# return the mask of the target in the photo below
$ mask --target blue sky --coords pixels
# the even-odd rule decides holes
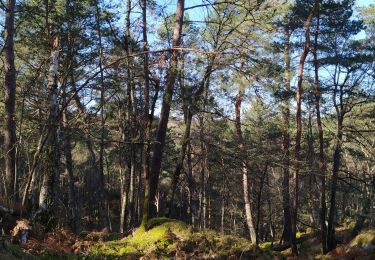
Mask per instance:
[[[371,4],[375,4],[375,2],[372,0],[357,0],[357,5],[360,6],[367,6]]]

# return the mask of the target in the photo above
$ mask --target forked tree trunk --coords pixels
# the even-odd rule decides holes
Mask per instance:
[[[5,194],[8,200],[13,201],[15,193],[14,186],[15,180],[16,134],[16,118],[15,109],[16,87],[16,72],[14,58],[14,28],[15,6],[16,0],[8,0],[6,4],[5,19],[5,35],[4,51],[5,55],[4,66],[5,73],[4,88],[4,101],[5,105],[4,124],[4,147],[5,169]]]
[[[249,185],[248,159],[248,154],[244,138],[243,137],[241,126],[241,106],[243,99],[244,95],[242,90],[240,90],[236,98],[235,105],[235,124],[237,136],[239,144],[239,148],[241,153],[242,168],[243,184],[243,195],[245,207],[246,220],[247,226],[249,230],[249,237],[252,243],[256,243],[257,239],[256,238],[256,232],[254,226],[252,214]]]
[[[166,135],[169,116],[176,77],[178,65],[178,57],[179,55],[177,50],[172,49],[169,67],[167,73],[167,79],[163,97],[159,122],[156,134],[156,141],[153,148],[152,169],[149,175],[148,184],[148,192],[145,193],[147,201],[147,204],[145,201],[145,206],[143,220],[144,225],[149,218],[156,216],[156,197],[158,186],[158,182],[161,166]],[[181,45],[183,21],[184,9],[184,0],[177,0],[176,19],[173,36],[173,47],[178,47]]]

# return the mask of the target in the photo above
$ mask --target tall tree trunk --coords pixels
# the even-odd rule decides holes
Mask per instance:
[[[317,124],[319,140],[319,171],[318,173],[320,177],[321,187],[320,193],[321,195],[320,202],[321,200],[320,213],[321,237],[322,249],[323,253],[327,253],[327,235],[326,216],[327,212],[326,199],[326,168],[324,150],[324,136],[321,119],[320,106],[320,95],[321,97],[319,86],[319,65],[317,52],[318,50],[318,45],[319,23],[319,9],[318,9],[316,29],[314,39],[313,60],[314,58],[314,90],[315,104],[317,120]]]
[[[148,192],[148,182],[147,182],[149,174],[150,150],[150,138],[151,126],[152,120],[150,114],[150,83],[149,78],[150,74],[149,69],[148,39],[147,32],[147,0],[141,0],[142,18],[142,26],[143,46],[143,50],[145,53],[143,57],[143,70],[144,76],[143,109],[143,133],[144,147],[142,151],[142,172],[144,195]],[[148,202],[143,195],[143,204],[148,203]],[[143,224],[143,217],[142,222]]]
[[[305,46],[300,58],[298,73],[297,89],[296,96],[296,114],[297,130],[296,134],[295,155],[295,170],[292,178],[291,193],[292,194],[291,199],[292,240],[292,249],[293,255],[298,255],[298,251],[296,242],[297,224],[298,195],[299,183],[299,178],[300,162],[301,158],[300,153],[301,147],[302,125],[302,111],[301,107],[302,99],[302,90],[303,72],[305,61],[310,49],[310,29],[311,21],[316,9],[317,4],[315,4],[308,17],[305,23]]]
[[[100,19],[101,15],[101,11],[99,5],[99,0],[96,3],[96,27],[98,35],[99,53],[99,63],[100,75],[99,79],[100,85],[100,131],[100,137],[99,164],[99,173],[98,180],[99,178],[98,196],[98,200],[100,224],[104,225],[105,229],[109,227],[109,220],[106,213],[107,205],[107,194],[105,185],[104,168],[104,150],[105,128],[105,88],[103,66],[103,49],[104,51],[102,40],[101,22]]]
[[[165,141],[170,110],[178,66],[178,57],[179,55],[177,50],[172,49],[169,67],[167,73],[167,79],[163,97],[160,118],[156,134],[156,141],[153,148],[152,169],[149,175],[148,184],[148,188],[147,199],[146,207],[144,210],[144,218],[146,221],[150,218],[156,215],[156,204],[155,206],[156,198],[155,199],[158,187],[158,182],[162,159],[163,151],[165,145]],[[183,21],[184,9],[184,0],[177,0],[176,16],[176,20],[173,37],[173,47],[178,47],[181,45]]]
[[[127,116],[127,134],[128,139],[133,140],[136,138],[136,109],[135,90],[135,86],[133,76],[133,61],[131,57],[129,57],[132,51],[131,42],[131,36],[130,29],[131,23],[130,19],[132,6],[131,0],[127,0],[127,5],[125,21],[126,26],[125,31],[125,40],[124,45],[126,54],[128,57],[126,60],[127,82]],[[129,158],[128,167],[129,165],[130,179],[128,197],[129,202],[128,205],[129,209],[128,210],[129,216],[128,216],[130,228],[134,225],[135,215],[135,179],[136,175],[135,171],[136,167],[135,163],[136,151],[136,147],[132,142],[129,146]]]
[[[290,83],[290,46],[290,30],[287,25],[285,28],[285,47],[284,54],[285,64],[284,87],[285,94],[284,101],[282,106],[283,124],[282,150],[283,154],[283,180],[282,184],[283,204],[284,224],[283,233],[282,237],[285,243],[290,243],[292,236],[291,220],[290,203],[290,192],[289,188],[290,174],[290,142],[289,125],[290,110],[289,105]]]
[[[59,64],[60,40],[58,35],[52,36],[50,63],[48,79],[48,101],[49,105],[48,128],[49,131],[46,142],[46,153],[48,159],[46,165],[46,172],[44,173],[39,197],[39,209],[33,214],[32,219],[35,219],[36,216],[45,212],[48,214],[53,214],[57,212],[55,207],[57,190],[56,191],[59,172],[60,150],[59,135],[59,128],[58,117],[59,113],[58,90],[58,86],[57,77]]]
[[[4,50],[5,54],[4,67],[5,72],[4,89],[5,114],[4,117],[4,146],[5,168],[5,194],[8,200],[13,201],[15,193],[14,187],[15,179],[16,133],[16,117],[15,110],[16,88],[16,72],[14,58],[14,28],[15,6],[16,0],[8,0],[6,4],[5,23],[5,37]]]
[[[257,239],[256,238],[256,232],[254,226],[251,207],[250,195],[249,184],[248,161],[248,154],[244,138],[243,137],[241,126],[241,106],[244,95],[243,91],[240,89],[235,101],[235,123],[240,152],[241,152],[242,169],[243,183],[243,195],[245,207],[246,221],[249,231],[249,236],[252,243],[256,243]]]

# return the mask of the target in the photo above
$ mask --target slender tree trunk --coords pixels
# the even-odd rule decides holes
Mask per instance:
[[[65,169],[69,179],[68,180],[69,191],[68,196],[69,204],[68,202],[69,216],[69,226],[73,231],[77,231],[78,225],[77,205],[75,189],[74,184],[75,183],[73,171],[72,149],[71,144],[71,136],[69,124],[68,108],[66,106],[63,112],[63,129],[64,143],[65,165],[66,169]],[[64,104],[66,99],[65,97],[66,93],[64,88]]]
[[[336,143],[333,159],[333,165],[331,185],[330,208],[328,217],[327,240],[327,251],[331,251],[336,247],[335,230],[335,222],[337,209],[336,206],[336,198],[337,188],[338,176],[341,163],[341,149],[343,134],[342,130],[343,124],[343,117],[340,112],[338,116],[337,128]]]
[[[223,155],[221,152],[220,156],[221,158],[220,163],[222,174],[221,195],[220,193],[221,201],[221,233],[224,234],[225,234],[224,222],[225,218],[225,210],[226,196],[225,196],[227,191],[226,186],[227,188],[227,182],[225,165]]]
[[[128,101],[127,105],[128,113],[127,122],[128,126],[127,130],[128,138],[133,141],[136,137],[136,124],[135,126],[136,115],[135,87],[133,77],[133,61],[131,57],[126,59],[127,69],[126,67],[127,75],[127,95]],[[130,144],[129,161],[130,182],[129,187],[128,197],[129,203],[128,205],[129,209],[128,211],[129,215],[129,222],[130,226],[134,226],[135,212],[135,175],[136,177],[135,168],[135,162],[136,150],[134,144]],[[132,53],[131,42],[130,26],[131,12],[131,0],[127,0],[127,5],[125,21],[126,25],[125,34],[125,41],[124,45],[126,54],[128,56]]]
[[[147,30],[147,0],[141,0],[142,18],[142,26],[143,46],[143,50],[145,53],[143,57],[144,88],[143,96],[143,136],[145,145],[142,151],[142,161],[143,181],[144,195],[143,200],[144,208],[147,208],[147,200],[148,196],[147,194],[149,189],[148,185],[149,173],[150,151],[150,138],[151,126],[152,120],[150,114],[150,83],[149,78],[150,74],[149,69],[148,41]],[[142,215],[142,225],[145,225],[143,217]]]
[[[195,209],[193,206],[193,200],[195,192],[194,191],[194,180],[193,175],[192,156],[192,146],[190,141],[189,139],[187,154],[187,161],[188,175],[188,179],[189,199],[189,213],[190,211],[191,224],[194,229],[195,226]]]
[[[5,73],[4,88],[4,100],[5,104],[4,127],[4,147],[5,169],[5,195],[9,201],[13,201],[15,193],[14,186],[15,180],[16,134],[16,116],[15,112],[16,90],[16,71],[14,59],[14,28],[15,6],[16,0],[9,0],[6,2],[5,19],[5,35],[4,51],[5,55],[4,66]]]
[[[282,106],[283,124],[283,134],[282,149],[284,162],[283,163],[283,180],[282,185],[283,203],[284,225],[283,233],[282,237],[285,243],[290,243],[292,236],[291,220],[290,203],[290,192],[289,188],[290,174],[290,144],[289,123],[290,111],[289,104],[290,82],[290,29],[286,25],[285,32],[285,48],[284,52],[285,64],[284,89],[285,93],[285,98]]]
[[[266,178],[267,176],[268,164],[266,164],[265,168],[261,177],[259,191],[257,195],[257,210],[256,229],[257,239],[256,243],[258,244],[261,236],[260,235],[260,225],[262,214],[262,197],[263,191],[265,184]]]
[[[355,227],[353,228],[352,235],[353,237],[357,235],[361,231],[364,226],[367,219],[371,218],[371,207],[373,203],[374,196],[373,196],[375,189],[375,177],[373,177],[372,183],[368,184],[369,183],[364,183],[364,191],[361,196],[362,201],[361,205],[362,207],[361,211],[357,214]],[[367,164],[367,170],[368,168],[367,175],[371,172],[368,161]],[[362,177],[366,178],[365,176]]]
[[[96,3],[96,27],[98,35],[99,53],[99,63],[100,75],[99,79],[100,85],[100,130],[100,134],[99,165],[98,180],[99,178],[98,197],[98,207],[99,212],[100,224],[98,225],[102,225],[106,228],[109,228],[109,220],[106,213],[107,205],[107,194],[105,185],[104,168],[104,150],[105,128],[105,88],[103,66],[103,45],[102,41],[101,20],[100,22],[101,13],[99,5],[99,0]]]
[[[241,154],[242,167],[243,185],[243,194],[245,207],[246,221],[249,231],[249,237],[252,243],[256,243],[257,239],[256,238],[256,232],[254,226],[250,199],[249,184],[248,161],[248,154],[244,138],[243,137],[241,126],[241,106],[244,95],[242,90],[240,90],[236,98],[235,105],[235,110],[236,116],[235,123],[238,141],[239,141],[239,147]]]
[[[310,49],[310,29],[311,21],[316,9],[317,4],[315,4],[308,17],[305,23],[305,44],[304,49],[301,55],[300,60],[298,72],[298,76],[296,98],[296,114],[297,130],[296,134],[295,155],[295,171],[292,178],[291,193],[292,191],[291,202],[292,238],[292,249],[293,255],[298,255],[297,242],[296,244],[297,222],[298,196],[299,184],[299,178],[300,162],[301,158],[300,154],[301,148],[302,124],[302,111],[301,107],[302,99],[302,92],[303,72],[305,61]]]
[[[204,210],[205,204],[204,206],[205,201],[204,196],[205,198],[205,173],[204,158],[202,158],[201,161],[200,183],[199,200],[199,209],[198,224],[200,229],[204,229],[205,228],[204,223]],[[201,152],[203,155],[204,147],[203,142],[201,139]],[[202,121],[201,119],[201,125],[202,123],[203,119]],[[201,130],[202,128],[204,126],[201,126]],[[202,129],[201,132],[202,134]]]
[[[169,205],[169,206],[171,213],[172,218],[173,216],[173,204],[175,195],[175,191],[176,191],[179,178],[180,175],[183,168],[184,160],[190,137],[190,132],[191,128],[192,118],[193,114],[189,108],[186,112],[185,125],[185,130],[183,138],[181,142],[181,150],[179,155],[172,182],[172,192],[171,199]]]
[[[318,48],[319,21],[319,12],[317,18],[317,22],[314,41],[313,57],[314,61],[314,90],[315,104],[317,120],[317,124],[319,140],[319,171],[318,173],[320,177],[321,187],[320,193],[321,195],[320,201],[321,201],[320,221],[321,227],[321,237],[322,249],[323,253],[327,253],[327,235],[326,216],[327,212],[326,199],[326,168],[324,150],[324,136],[322,124],[321,120],[320,105],[320,96],[321,96],[319,88],[319,65],[317,52]]]
[[[144,219],[147,220],[156,215],[156,195],[158,187],[158,182],[162,159],[163,151],[165,145],[165,141],[170,110],[178,66],[178,52],[175,50],[171,50],[170,64],[167,73],[167,80],[164,92],[159,123],[156,134],[156,141],[153,148],[152,169],[149,176],[148,183],[148,190],[147,197],[148,202],[144,211]],[[176,16],[176,20],[173,37],[173,47],[178,47],[181,45],[183,21],[184,9],[184,0],[177,0]]]

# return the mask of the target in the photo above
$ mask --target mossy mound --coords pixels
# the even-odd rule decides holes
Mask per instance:
[[[197,259],[228,259],[226,258],[236,259],[240,258],[245,259],[253,258],[262,259],[271,259],[271,254],[265,252],[255,245],[252,245],[247,239],[227,235],[223,235],[217,232],[210,230],[195,232],[188,225],[181,221],[164,218],[157,218],[149,221],[145,227],[140,227],[131,235],[121,240],[94,243],[89,250],[89,256],[95,258],[124,258],[135,259],[141,256],[152,259],[190,258]]]
[[[179,243],[179,250],[188,254],[196,256],[199,256],[199,258],[204,258],[213,259],[240,255],[242,254],[255,253],[259,248],[251,244],[248,240],[228,235],[223,235],[217,232],[210,230],[206,230],[200,232],[192,233],[188,240]]]
[[[363,232],[358,235],[351,241],[350,246],[350,247],[354,247],[356,246],[361,248],[369,252],[375,252],[375,230],[370,230]]]
[[[141,227],[135,230],[133,234],[121,240],[117,240],[104,242],[99,242],[93,245],[89,250],[89,255],[95,257],[104,257],[115,258],[125,256],[131,256],[138,257],[147,254],[154,253],[158,256],[168,255],[176,250],[177,242],[188,239],[191,234],[191,230],[189,226],[180,221],[163,218],[157,218],[151,220],[145,227]]]

